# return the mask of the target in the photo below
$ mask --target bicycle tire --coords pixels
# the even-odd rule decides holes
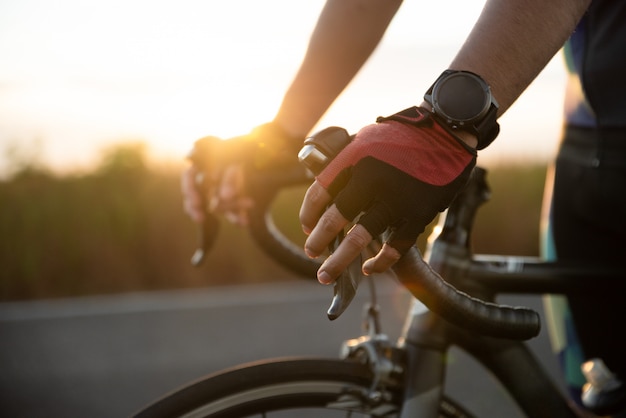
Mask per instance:
[[[213,418],[274,417],[364,417],[397,417],[401,401],[401,387],[390,387],[381,392],[380,400],[376,402],[366,402],[373,375],[367,366],[358,362],[316,358],[295,358],[291,359],[279,359],[246,364],[211,375],[166,396],[135,415],[135,418],[188,418],[209,417]],[[442,402],[438,418],[472,418],[473,416],[455,402],[445,397]]]

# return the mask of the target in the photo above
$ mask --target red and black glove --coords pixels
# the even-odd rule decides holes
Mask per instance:
[[[459,191],[465,184],[476,162],[476,151],[445,129],[433,119],[429,111],[418,107],[412,107],[391,116],[378,118],[377,123],[366,127],[359,131],[352,142],[332,160],[316,179],[330,193],[339,212],[348,220],[354,220],[361,214],[358,221],[372,236],[376,237],[389,229],[391,233],[386,242],[403,254],[415,243],[417,238],[438,213],[446,209]]]

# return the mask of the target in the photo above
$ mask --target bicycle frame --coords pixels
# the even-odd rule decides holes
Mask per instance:
[[[443,391],[446,352],[452,344],[467,352],[476,359],[499,380],[519,406],[530,417],[574,417],[578,416],[547,374],[525,343],[519,341],[481,336],[452,324],[429,310],[416,299],[406,321],[399,343],[406,352],[406,367],[405,398],[401,418],[416,417],[435,417]],[[488,302],[494,302],[497,293],[522,293],[529,294],[560,293],[565,294],[588,290],[599,285],[599,280],[606,284],[617,278],[619,273],[614,269],[543,261],[535,257],[471,256],[469,239],[474,216],[478,207],[487,200],[488,194],[484,170],[477,169],[473,186],[466,189],[466,193],[454,202],[433,233],[426,258],[429,264],[458,289]],[[587,280],[592,274],[594,278],[593,284]]]
[[[494,374],[515,400],[520,408],[530,417],[576,417],[576,415],[525,343],[511,340],[483,337],[466,331],[443,320],[428,310],[416,299],[399,342],[406,351],[406,360],[407,376],[405,383],[405,398],[401,418],[416,417],[436,417],[440,401],[443,394],[445,370],[445,355],[450,346],[457,346],[475,358],[488,370]]]
[[[376,306],[368,309],[369,335],[344,343],[344,357],[358,359],[369,365],[374,377],[369,393],[365,393],[360,400],[375,407],[386,385],[398,387],[399,379],[403,379],[404,397],[400,418],[436,418],[443,398],[446,353],[451,346],[457,346],[475,358],[499,380],[525,414],[530,417],[575,417],[579,415],[557,388],[530,350],[521,340],[537,336],[540,324],[538,314],[526,308],[503,307],[495,304],[495,295],[503,293],[543,294],[547,293],[570,294],[608,285],[622,274],[617,269],[574,263],[548,262],[532,257],[473,255],[470,246],[471,229],[478,207],[488,200],[490,192],[485,179],[486,172],[477,166],[468,185],[451,205],[432,236],[424,263],[418,251],[412,249],[394,267],[398,279],[417,298],[407,316],[402,334],[397,345],[391,344],[378,330]],[[274,227],[268,207],[278,188],[311,180],[308,174],[294,167],[293,173],[266,173],[256,189],[257,210],[251,212],[250,232],[266,253],[294,271],[311,277],[319,266],[319,262],[310,260]],[[330,319],[336,318],[350,303],[360,280],[360,268],[355,268],[355,272],[346,271],[335,283],[335,295],[328,314]],[[196,259],[199,263],[215,236],[211,225],[205,225],[204,235],[210,239],[202,240]],[[332,145],[336,137],[321,133],[306,142],[323,150],[328,142]],[[300,161],[306,163],[307,156],[303,154]],[[348,134],[344,132],[345,142],[349,142]],[[594,281],[586,280],[593,275]],[[332,159],[332,152],[326,158]]]

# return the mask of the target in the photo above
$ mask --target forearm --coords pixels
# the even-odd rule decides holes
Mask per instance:
[[[306,54],[300,68],[286,93],[280,108],[274,120],[294,136],[304,136],[310,131],[356,74],[380,42],[391,20],[400,6],[402,0],[328,0],[319,18],[310,40]]]
[[[590,0],[526,0],[522,1],[498,0],[488,0],[480,17],[466,41],[451,64],[450,68],[475,72],[483,77],[490,85],[494,96],[498,102],[500,115],[507,110],[564,44],[589,6]]]

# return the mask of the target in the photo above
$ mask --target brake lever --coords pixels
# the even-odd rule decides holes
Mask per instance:
[[[299,161],[317,176],[328,164],[347,144],[351,142],[352,138],[345,129],[336,127],[329,127],[306,139],[303,147],[298,155]],[[346,310],[355,296],[359,285],[363,277],[362,268],[362,256],[360,253],[341,274],[333,284],[333,298],[327,313],[329,320],[335,320]],[[343,230],[328,247],[331,255],[344,238],[345,234]]]
[[[210,188],[204,185],[206,179],[196,179],[194,185],[202,197],[201,203],[201,207],[204,214],[204,220],[200,222],[197,228],[198,241],[197,247],[191,259],[191,263],[194,267],[198,267],[202,264],[210,250],[213,246],[216,240],[219,230],[219,221],[215,215],[207,211],[207,196]],[[200,173],[195,177],[206,177],[205,173]]]
[[[333,298],[330,306],[327,312],[327,317],[331,320],[337,319],[347,308],[355,296],[359,285],[363,277],[361,266],[362,264],[362,257],[360,253],[349,265],[347,269],[343,271],[333,284]],[[335,239],[333,243],[328,247],[331,253],[336,249],[345,236],[343,230]]]

